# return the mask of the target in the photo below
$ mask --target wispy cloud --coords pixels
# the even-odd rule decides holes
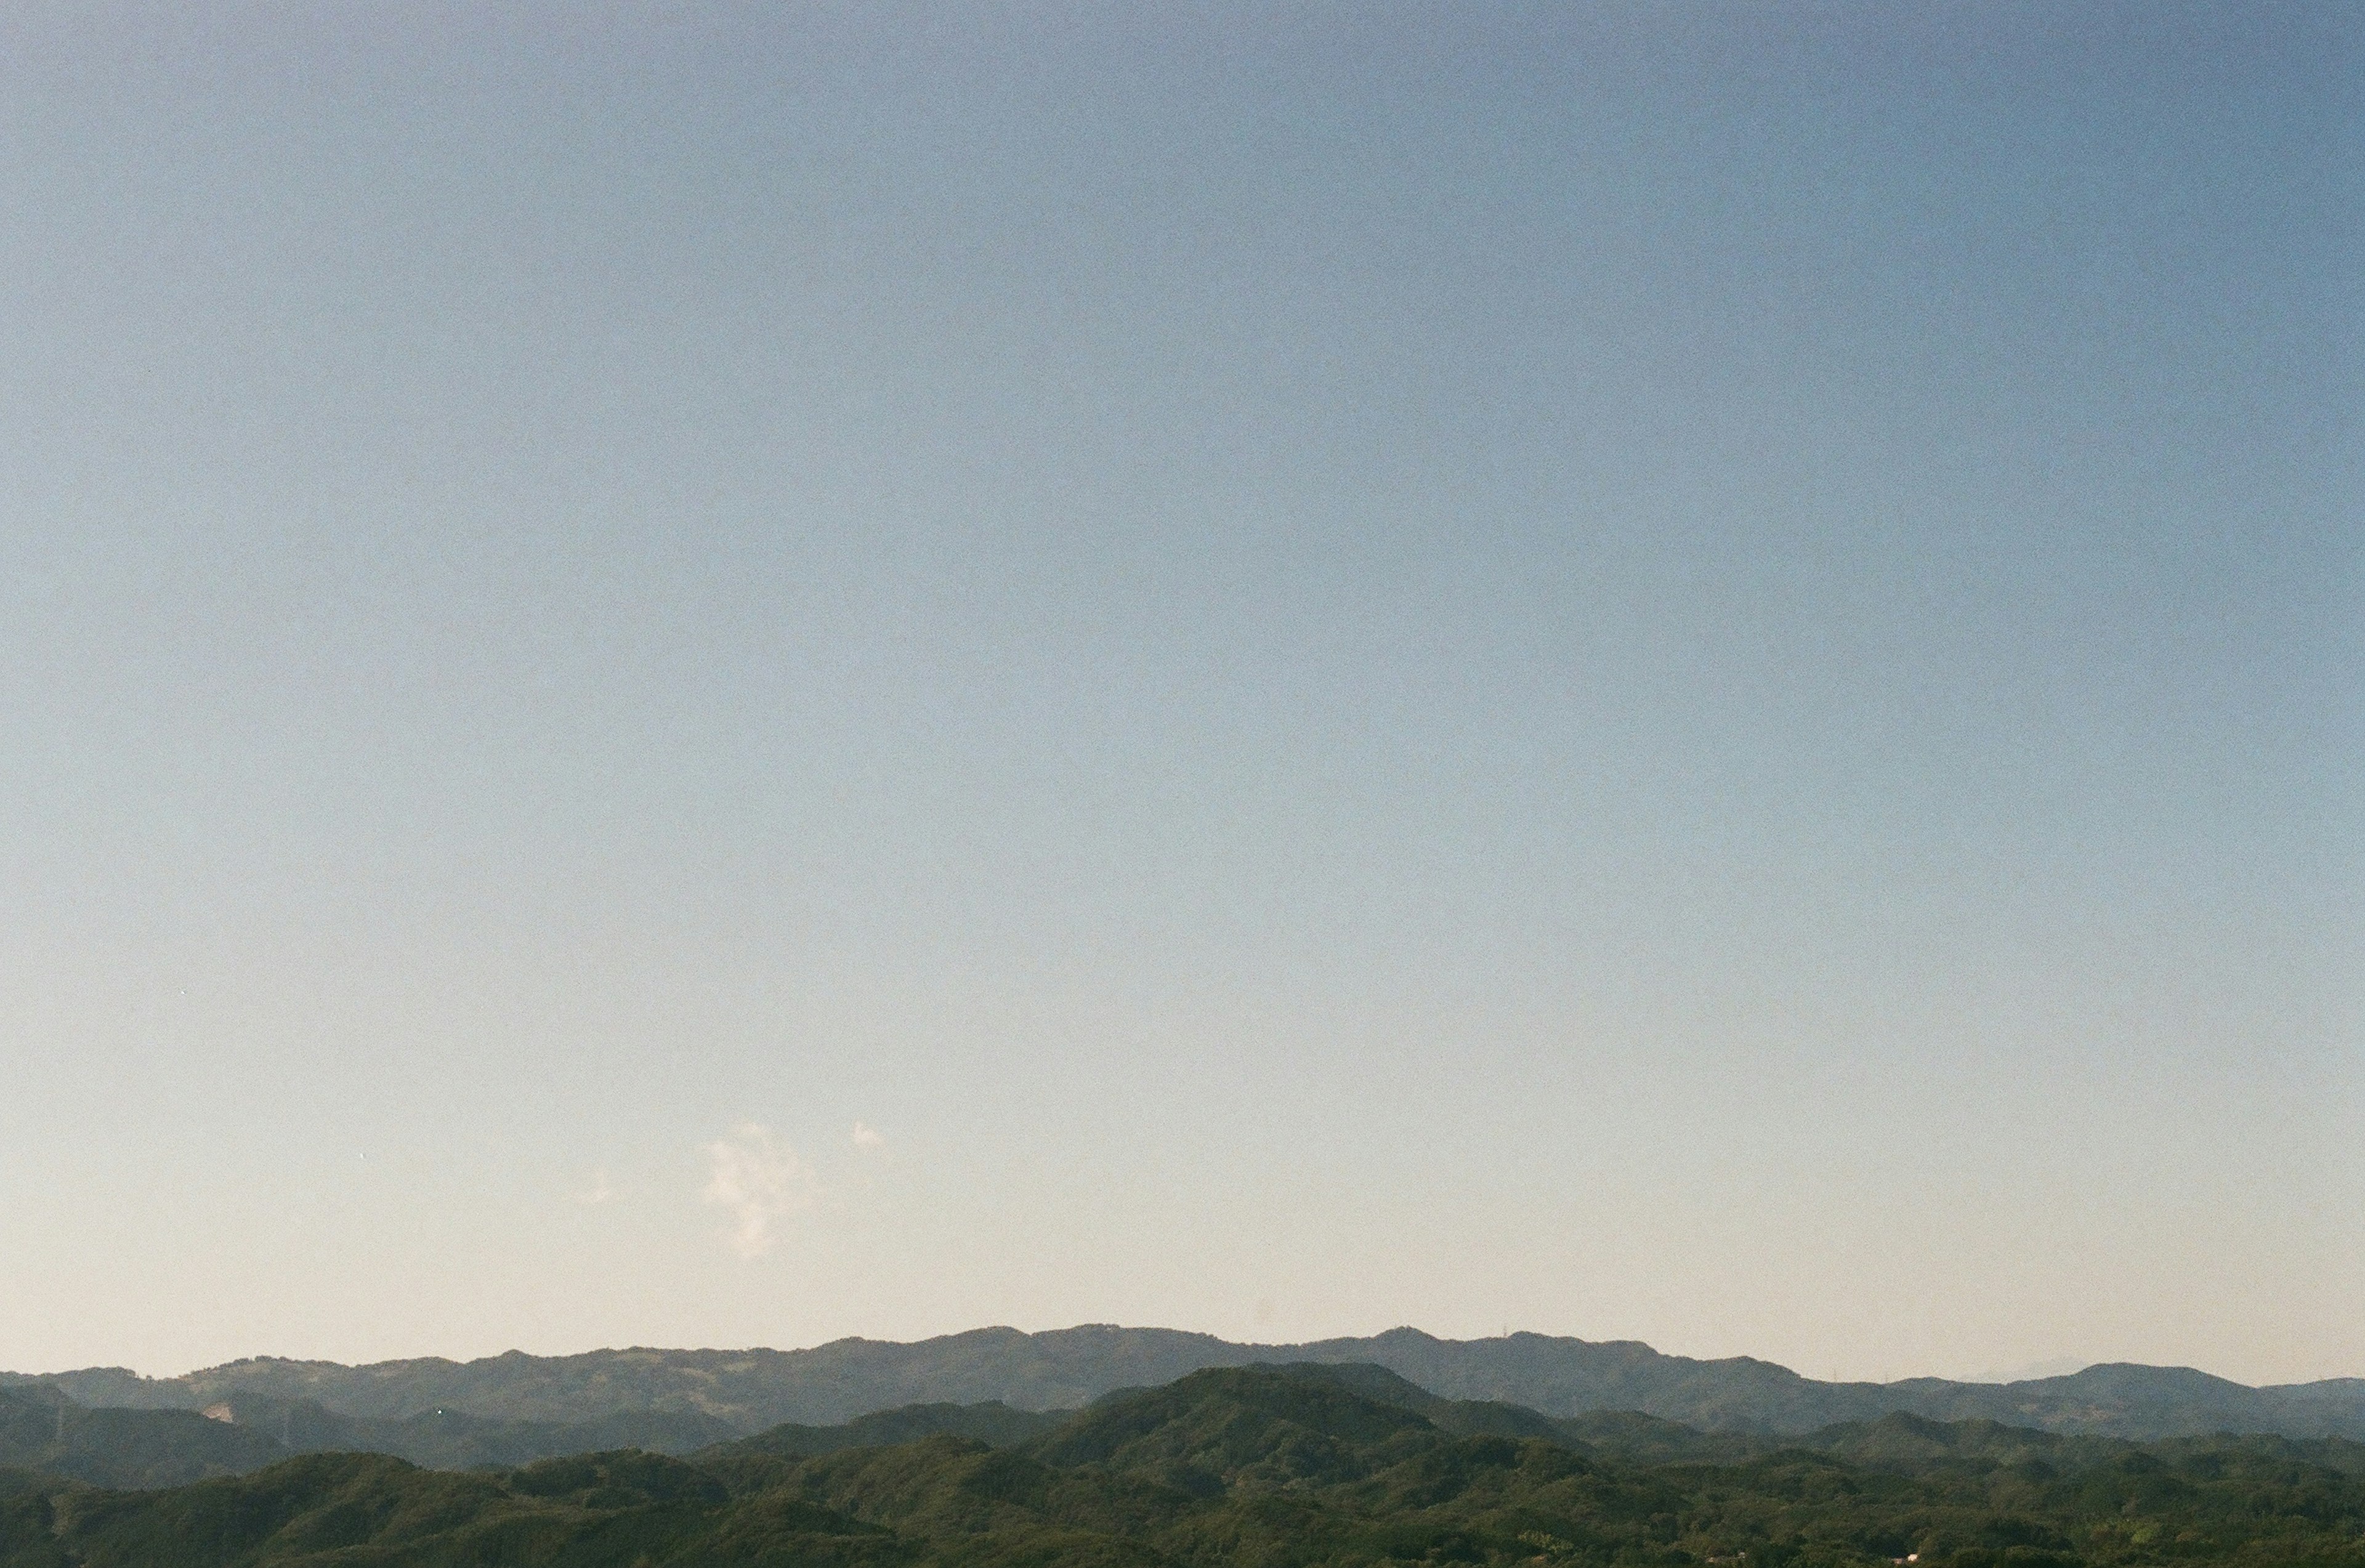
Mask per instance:
[[[886,1141],[882,1134],[858,1119],[853,1126],[850,1140],[857,1149],[874,1150],[882,1148]]]
[[[730,1243],[742,1258],[756,1259],[770,1251],[776,1241],[775,1222],[785,1215],[810,1207],[813,1200],[814,1175],[789,1146],[779,1141],[761,1125],[747,1123],[735,1127],[728,1137],[704,1147],[710,1159],[710,1178],[701,1196],[705,1202],[727,1207],[736,1218]]]

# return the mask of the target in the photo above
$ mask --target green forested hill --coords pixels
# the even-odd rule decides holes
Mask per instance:
[[[1633,1459],[1562,1431],[1550,1438],[1460,1434],[1415,1406],[1454,1409],[1415,1388],[1395,1401],[1379,1382],[1289,1368],[1216,1369],[1108,1401],[1001,1447],[948,1433],[806,1455],[789,1441],[742,1440],[682,1460],[633,1451],[579,1456],[499,1473],[437,1473],[382,1455],[307,1455],[247,1476],[137,1494],[22,1474],[0,1481],[0,1568],[416,1568],[486,1564],[689,1568],[693,1565],[1070,1565],[1635,1564],[1796,1568],[1917,1559],[1917,1568],[2147,1568],[2213,1562],[2365,1567],[2365,1448],[2335,1440],[2189,1439],[2146,1445],[1900,1417],[1828,1434],[1818,1449],[1769,1443],[1726,1461]]]

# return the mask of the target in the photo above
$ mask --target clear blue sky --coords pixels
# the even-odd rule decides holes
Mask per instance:
[[[2254,1382],[2365,1372],[2365,12],[2333,5],[1052,7],[118,6],[75,3],[0,13],[0,1335],[14,1368],[820,1340],[1103,1319],[1285,1339],[1412,1325],[1460,1337],[1519,1327],[1883,1378],[2074,1357],[2191,1363]]]

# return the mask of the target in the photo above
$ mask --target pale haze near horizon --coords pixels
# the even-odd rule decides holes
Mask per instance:
[[[2067,1359],[2187,1363],[2253,1383],[2365,1373],[2359,828],[2365,23],[2338,6],[1986,6],[1110,10],[13,6],[0,21],[0,1365],[19,1369],[825,1341],[1110,1320],[1284,1341],[1413,1326],[1459,1338],[1522,1327],[1881,1380]]]

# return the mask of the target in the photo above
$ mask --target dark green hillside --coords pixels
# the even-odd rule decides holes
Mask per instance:
[[[967,1406],[942,1404],[916,1405],[879,1412],[836,1426],[781,1425],[730,1446],[743,1451],[784,1456],[815,1456],[851,1448],[891,1445],[940,1435],[969,1439],[993,1447],[1008,1447],[1059,1428],[1069,1417],[1070,1412],[1043,1413],[1017,1410],[995,1402]]]
[[[1750,1434],[1712,1433],[1637,1411],[1598,1411],[1557,1420],[1554,1425],[1564,1439],[1580,1442],[1597,1452],[1629,1462],[1649,1464],[1680,1462],[1737,1462],[1768,1451],[1777,1440]]]
[[[1262,1369],[1216,1369],[1192,1374],[1166,1387],[1101,1403],[1028,1447],[1028,1452],[1059,1467],[1092,1465],[1149,1475],[1195,1493],[1239,1483],[1257,1487],[1351,1479],[1435,1435],[1434,1426],[1411,1409],[1362,1397],[1330,1380]]]
[[[725,1564],[779,1568],[1368,1568],[1415,1563],[1667,1568],[1886,1568],[1911,1553],[1920,1568],[2169,1568],[2214,1563],[2299,1568],[2365,1568],[2365,1446],[2268,1438],[2180,1439],[2147,1445],[1901,1417],[1837,1428],[1792,1447],[1760,1439],[1745,1456],[1639,1461],[1583,1439],[1457,1433],[1440,1419],[1461,1407],[1410,1385],[1338,1369],[1217,1369],[1102,1403],[1008,1447],[947,1433],[809,1455],[736,1441],[684,1460],[637,1451],[582,1455],[499,1473],[437,1473],[384,1456],[315,1454],[252,1474],[153,1492],[104,1491],[55,1477],[0,1476],[0,1568],[702,1568]],[[1684,1447],[1676,1433],[1626,1422],[1607,1433],[1630,1450]],[[939,1412],[903,1413],[907,1424],[993,1418]]]
[[[1568,1435],[1566,1425],[1525,1406],[1496,1400],[1458,1400],[1440,1397],[1382,1366],[1366,1363],[1294,1362],[1278,1364],[1258,1363],[1259,1370],[1278,1371],[1299,1378],[1327,1381],[1366,1398],[1420,1413],[1440,1430],[1457,1435],[1528,1437],[1563,1441]]]

